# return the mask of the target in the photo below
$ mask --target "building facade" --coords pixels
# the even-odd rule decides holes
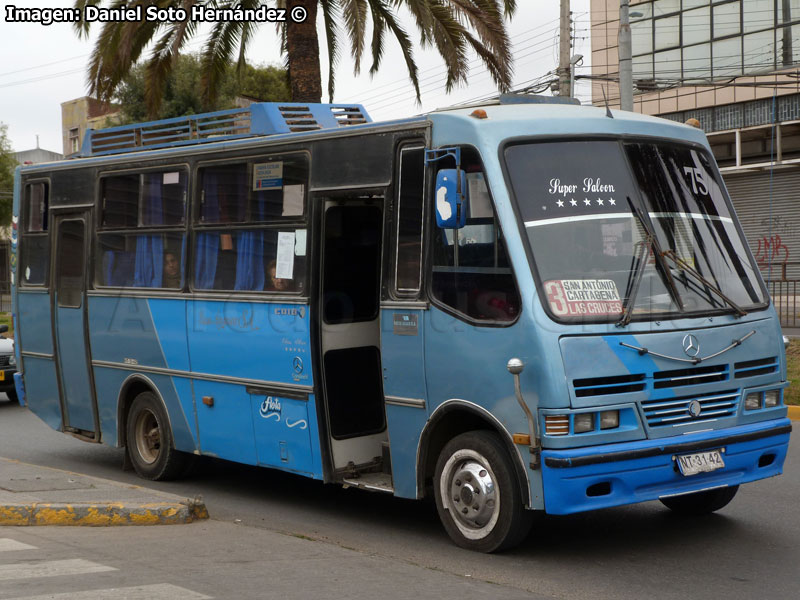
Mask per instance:
[[[80,150],[83,139],[88,129],[100,129],[117,125],[118,108],[113,105],[90,97],[82,97],[61,103],[62,115],[62,131],[63,153],[67,157],[77,154]]]
[[[696,118],[708,137],[753,252],[778,304],[783,294],[795,295],[800,273],[800,0],[630,0],[634,111],[682,122]],[[619,106],[619,56],[620,0],[591,0],[593,104]]]

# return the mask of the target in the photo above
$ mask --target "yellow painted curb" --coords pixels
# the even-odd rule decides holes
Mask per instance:
[[[178,503],[156,503],[134,504],[112,503],[99,504],[77,503],[41,503],[0,505],[0,525],[19,526],[54,525],[61,526],[79,526],[162,525],[190,523],[196,520],[209,518],[207,510],[202,501],[195,500]]]
[[[788,406],[788,417],[793,420],[800,420],[800,406]]]

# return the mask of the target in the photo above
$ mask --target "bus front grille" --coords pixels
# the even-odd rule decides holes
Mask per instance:
[[[642,402],[641,404],[647,423],[650,428],[672,426],[690,423],[714,420],[735,415],[739,401],[739,390],[730,390],[702,396],[690,396],[677,398],[657,399]]]
[[[735,363],[734,368],[734,375],[736,379],[774,373],[779,369],[778,357],[771,357],[767,358]]]
[[[665,371],[660,371],[653,373],[653,386],[655,389],[666,388],[670,388],[724,381],[728,379],[728,364],[721,364],[719,365],[705,366]]]

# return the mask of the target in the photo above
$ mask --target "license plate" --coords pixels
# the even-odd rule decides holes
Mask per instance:
[[[0,381],[4,381],[5,379],[5,373],[4,371],[0,371]]]
[[[675,457],[681,474],[685,476],[690,476],[705,472],[709,472],[723,468],[725,466],[720,449],[678,456]]]

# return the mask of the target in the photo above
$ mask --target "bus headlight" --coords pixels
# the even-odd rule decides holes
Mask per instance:
[[[619,410],[611,410],[609,411],[604,411],[600,413],[600,430],[613,429],[619,427]]]
[[[16,359],[14,354],[11,354],[9,358],[9,360],[8,364],[11,366],[16,366]]]
[[[770,390],[765,392],[764,397],[764,408],[771,408],[779,406],[780,402],[780,390]]]
[[[594,430],[594,413],[580,413],[575,415],[574,414],[573,430],[575,434],[589,432]]]
[[[761,392],[752,392],[748,393],[745,399],[745,410],[755,410],[761,408]]]

